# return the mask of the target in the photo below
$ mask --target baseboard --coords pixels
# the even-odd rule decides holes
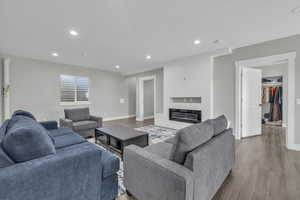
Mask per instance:
[[[286,147],[290,150],[299,151],[300,151],[300,144],[291,144]]]
[[[124,116],[120,116],[116,117],[104,118],[103,121],[109,121],[123,119],[131,118],[137,116],[135,115],[128,115]]]
[[[150,119],[154,119],[154,115],[152,116],[144,117],[144,120]]]
[[[287,124],[285,123],[283,123],[282,126],[283,128],[287,128]]]
[[[136,118],[136,121],[145,121],[141,118]]]

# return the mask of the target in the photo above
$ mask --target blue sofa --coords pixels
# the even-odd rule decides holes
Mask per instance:
[[[117,172],[119,169],[119,159],[112,154],[89,142],[68,128],[58,128],[56,121],[38,123],[30,113],[19,111],[13,115],[11,119],[4,122],[0,129],[0,199],[3,200],[105,200],[112,200],[116,198],[118,193],[118,181]]]

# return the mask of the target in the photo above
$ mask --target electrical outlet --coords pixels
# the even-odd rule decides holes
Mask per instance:
[[[125,103],[125,99],[124,98],[120,98],[120,104],[124,104]]]
[[[296,104],[299,105],[300,105],[300,98],[297,98],[296,100]]]

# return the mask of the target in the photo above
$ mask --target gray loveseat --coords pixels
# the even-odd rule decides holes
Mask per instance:
[[[113,200],[117,197],[118,191],[118,179],[117,172],[119,169],[119,159],[107,151],[89,142],[73,131],[68,128],[58,128],[56,121],[43,122],[39,124],[30,113],[22,111],[17,111],[11,119],[4,122],[0,129],[0,200],[85,200],[89,199],[98,200]]]
[[[226,117],[222,116],[216,119],[210,120],[182,129],[178,131],[175,137],[160,143],[151,145],[145,148],[132,145],[125,148],[124,159],[124,166],[125,186],[128,192],[139,200],[211,200],[232,169],[235,161],[235,153],[234,138],[232,134],[232,129],[227,129],[227,122]]]
[[[90,115],[89,108],[76,108],[72,109],[64,109],[65,119],[60,119],[60,127],[67,127],[72,129],[83,137],[94,137],[95,133],[95,129],[98,128],[102,127],[102,117],[98,117]]]

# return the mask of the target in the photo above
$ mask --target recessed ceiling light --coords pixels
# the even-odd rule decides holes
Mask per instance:
[[[300,13],[300,7],[297,7],[293,9],[290,11],[293,13]]]
[[[196,45],[198,45],[202,42],[199,40],[195,40],[194,43]]]
[[[218,40],[214,40],[213,43],[215,44],[219,44],[221,41],[217,39]]]
[[[149,60],[152,58],[151,55],[146,55],[146,59]]]
[[[73,36],[78,36],[78,32],[77,31],[72,29],[72,30],[69,31],[69,34]]]
[[[56,52],[53,52],[51,55],[54,57],[58,57],[60,55]]]
[[[115,68],[118,69],[121,67],[118,65],[116,65]]]

